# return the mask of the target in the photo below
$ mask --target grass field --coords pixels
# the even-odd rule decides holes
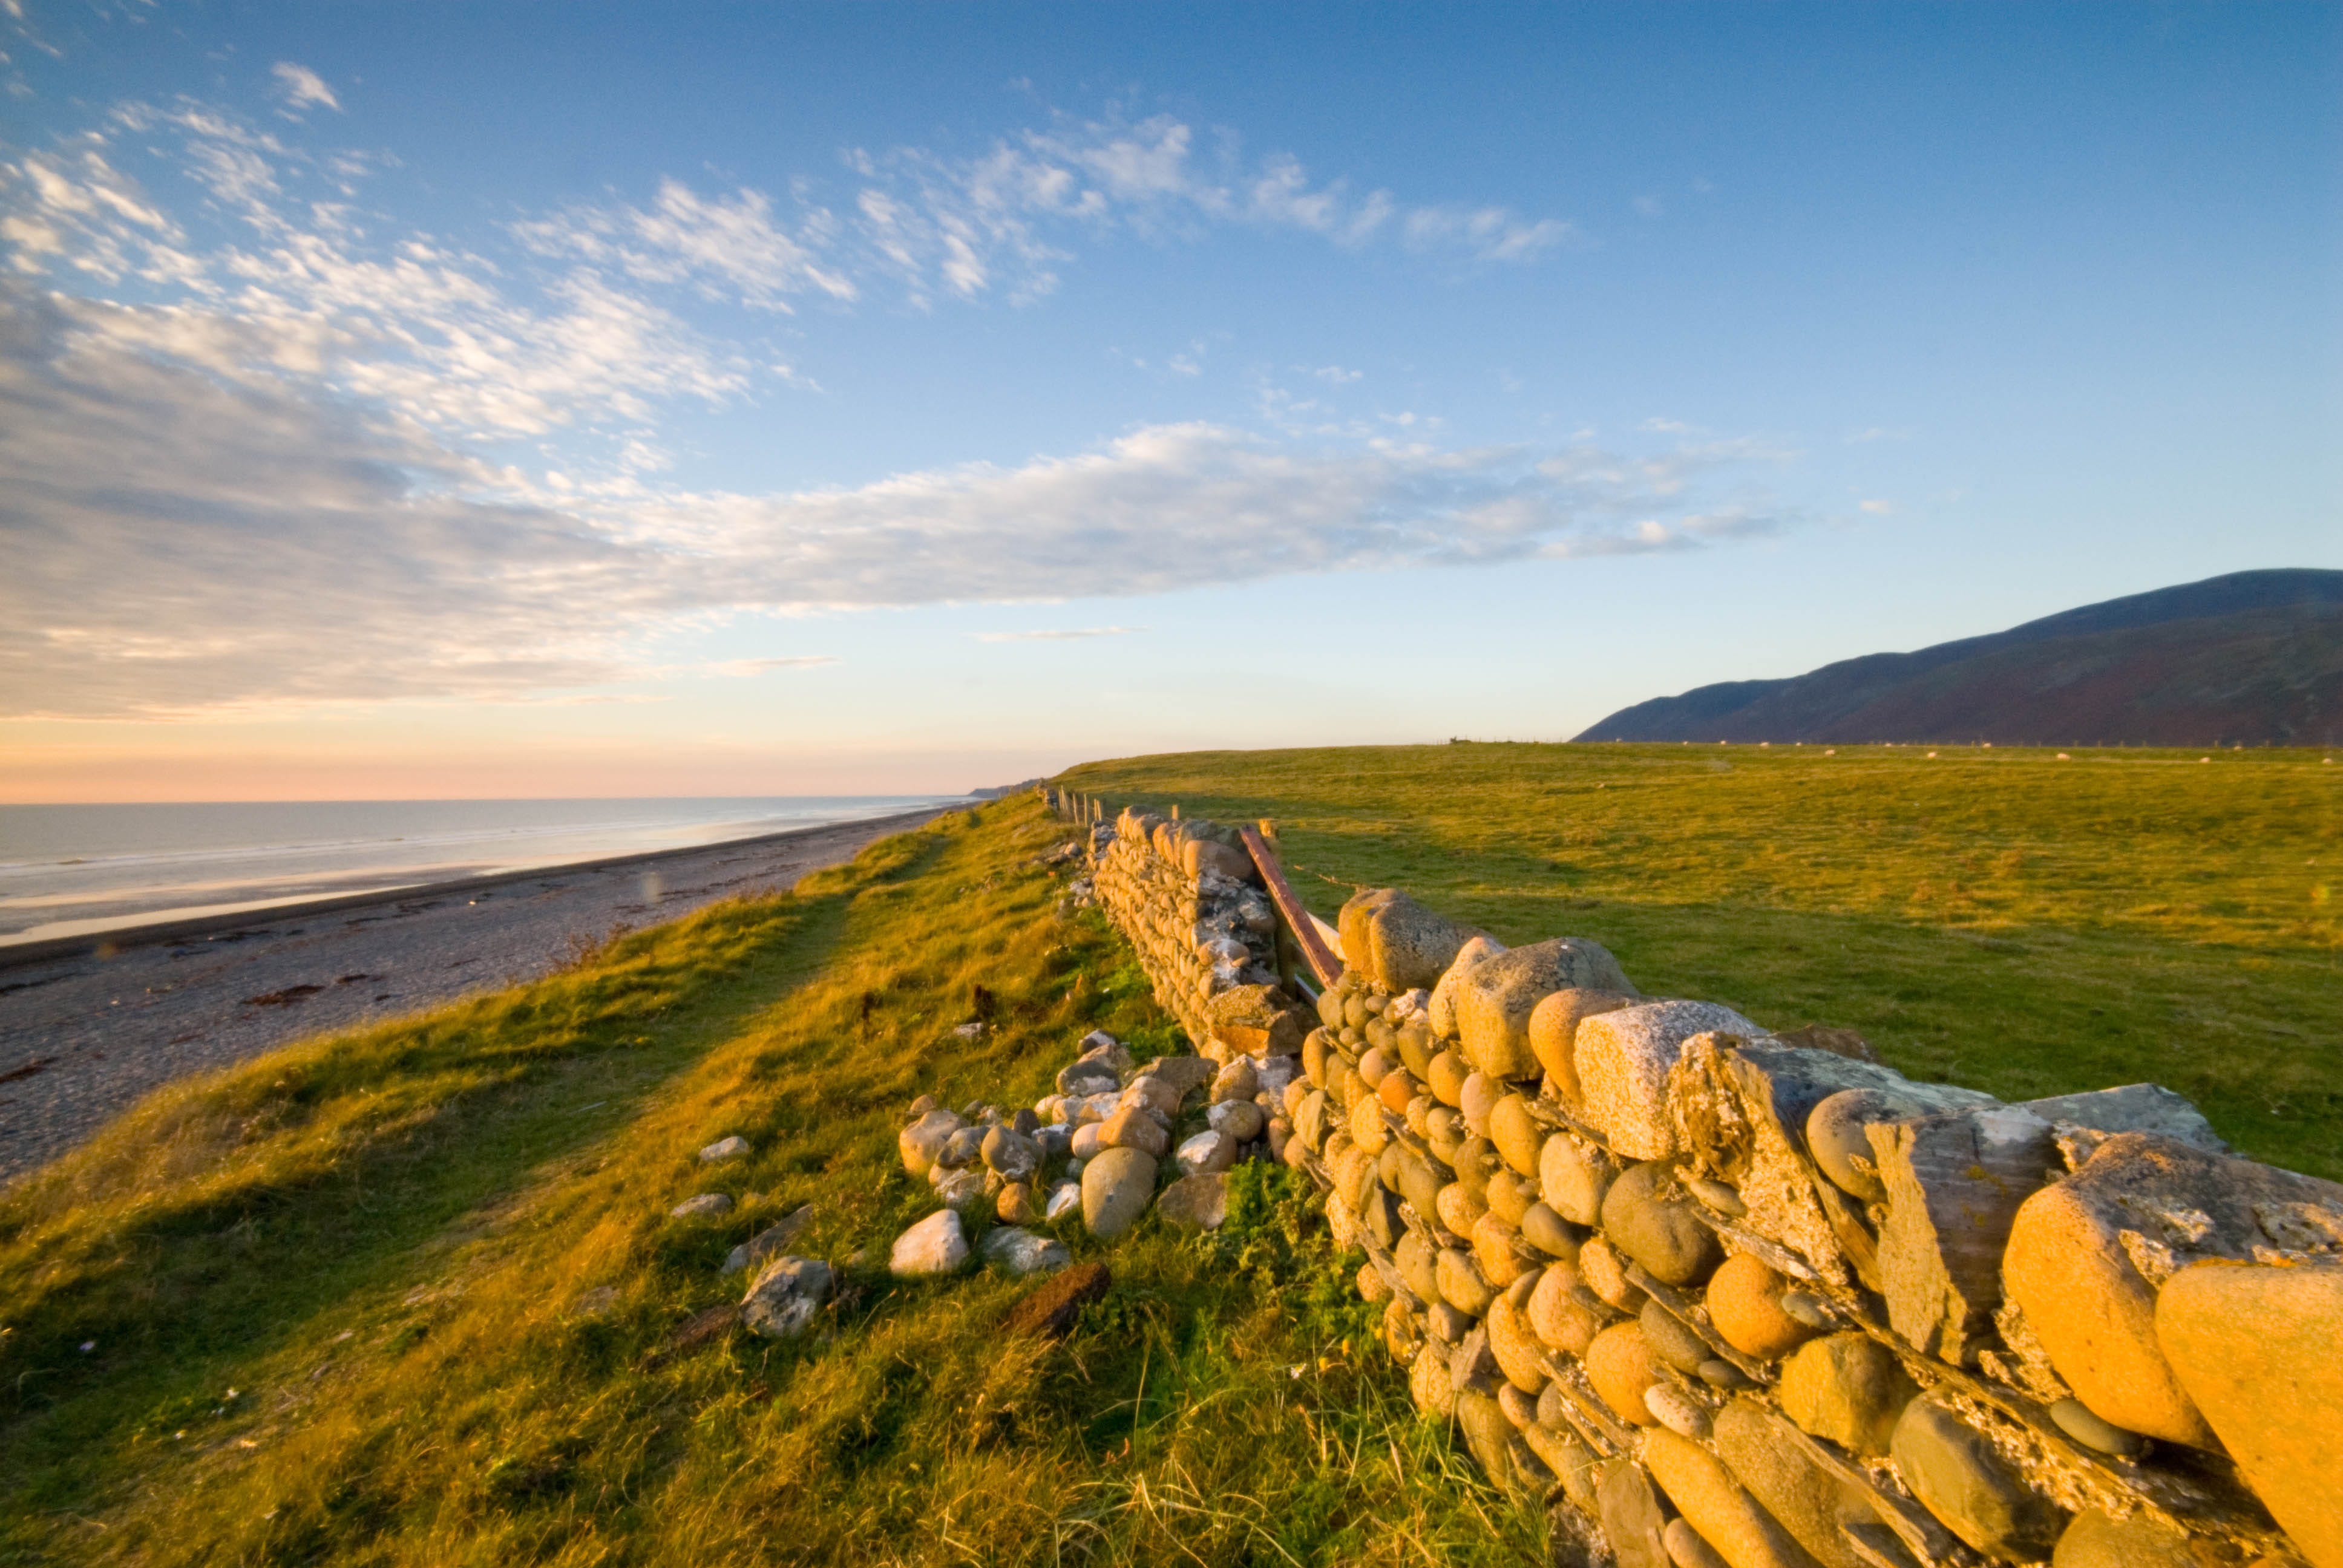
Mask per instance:
[[[1095,914],[1061,915],[1056,880],[1033,861],[1058,829],[1024,797],[883,843],[789,897],[729,905],[616,942],[546,981],[357,1035],[309,1042],[156,1096],[76,1153],[0,1193],[0,1562],[188,1563],[1530,1563],[1537,1525],[1418,1421],[1285,1172],[1241,1191],[1231,1226],[1212,1239],[1144,1229],[1107,1251],[1117,1284],[1062,1346],[1003,1339],[997,1324],[1021,1287],[985,1272],[915,1287],[885,1277],[885,1244],[929,1203],[896,1160],[893,1139],[910,1099],[1031,1101],[1095,1025],[1156,1050],[1173,1040],[1126,950]],[[2017,1096],[2153,1078],[2189,1094],[2248,1153],[2343,1177],[2343,945],[2328,892],[2343,780],[2316,755],[2025,752],[1459,746],[1148,758],[1076,769],[1081,787],[1233,820],[1272,817],[1297,881],[1325,914],[1356,884],[1395,884],[1514,940],[1574,931],[1610,944],[1646,990],[1728,1000],[1766,1022],[1852,1024],[1904,1069]],[[676,1330],[741,1289],[718,1271],[728,1248],[806,1201],[816,1211],[799,1249],[842,1263],[846,1288],[814,1335],[789,1347],[732,1335],[682,1351]],[[741,1201],[722,1221],[669,1220],[672,1204],[711,1188]],[[693,1151],[737,1131],[753,1157],[705,1172]],[[974,1044],[950,1030],[980,1012],[992,1027]]]
[[[2343,769],[2317,751],[2046,751],[2012,749],[1475,744],[1173,755],[1086,765],[1063,776],[1074,789],[1232,821],[1272,818],[1299,891],[1325,916],[1357,885],[1395,885],[1509,941],[1581,934],[1610,945],[1646,992],[1722,1000],[1777,1028],[1818,1021],[1859,1029],[1904,1072],[2019,1098],[2152,1079],[2191,1097],[2243,1152],[2314,1174],[2343,1180]]]
[[[1117,1283],[1062,1346],[1002,1339],[996,1325],[1021,1285],[990,1274],[903,1286],[883,1273],[887,1242],[932,1202],[903,1175],[893,1141],[910,1099],[1031,1101],[1094,1025],[1157,1050],[1173,1040],[1127,953],[1096,914],[1059,915],[1056,881],[1031,859],[1059,831],[1028,796],[881,844],[786,898],[730,905],[621,941],[544,982],[361,1034],[305,1044],[155,1097],[76,1153],[0,1194],[0,1561],[166,1563],[1503,1563],[1534,1560],[1536,1525],[1415,1420],[1287,1171],[1242,1191],[1232,1225],[1212,1239],[1143,1229],[1106,1253]],[[787,1347],[738,1335],[675,1352],[676,1329],[742,1289],[718,1271],[728,1248],[806,1201],[816,1213],[798,1249],[843,1263],[846,1288],[813,1336]],[[723,1221],[669,1220],[672,1204],[711,1188],[741,1200]],[[751,1159],[704,1171],[693,1151],[729,1132],[753,1141]],[[949,1031],[979,1012],[993,1026],[976,1045]]]

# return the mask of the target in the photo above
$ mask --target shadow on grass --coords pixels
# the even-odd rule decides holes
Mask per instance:
[[[715,962],[678,962],[649,985],[623,972],[626,959],[688,941],[696,922],[622,943],[611,974],[558,974],[519,993],[374,1030],[368,1070],[334,1073],[333,1051],[366,1056],[367,1036],[305,1043],[251,1064],[209,1088],[216,1101],[233,1102],[269,1071],[297,1096],[302,1066],[318,1066],[336,1084],[310,1101],[405,1099],[386,1116],[331,1129],[227,1180],[188,1181],[184,1195],[152,1189],[42,1243],[22,1191],[0,1212],[0,1242],[15,1243],[0,1289],[8,1314],[0,1343],[3,1483],[21,1505],[55,1510],[80,1502],[95,1450],[161,1440],[221,1405],[228,1370],[292,1342],[352,1299],[392,1290],[552,1163],[582,1155],[621,1129],[651,1095],[819,970],[843,929],[849,892],[719,910],[738,924]],[[543,1032],[547,1014],[568,1002],[575,1013],[549,1050],[506,1050],[500,1030]],[[305,1127],[278,1125],[261,1133],[298,1140]]]

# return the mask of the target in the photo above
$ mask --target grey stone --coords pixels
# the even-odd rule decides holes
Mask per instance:
[[[1805,1143],[1815,1166],[1838,1188],[1865,1201],[1883,1201],[1886,1193],[1875,1165],[1867,1131],[1871,1125],[1992,1103],[1990,1097],[1950,1086],[1911,1083],[1883,1087],[1853,1087],[1827,1096],[1811,1110],[1805,1126]]]
[[[2019,1102],[2020,1106],[2064,1132],[2085,1131],[2104,1137],[2121,1132],[2152,1132],[2179,1140],[2212,1154],[2230,1152],[2198,1110],[2184,1097],[2154,1083],[2136,1084]]]
[[[1434,985],[1473,933],[1470,930],[1434,912],[1398,890],[1383,889],[1358,893],[1344,904],[1337,919],[1345,965],[1368,976],[1390,992]]]
[[[1206,1230],[1217,1229],[1224,1221],[1226,1211],[1226,1174],[1209,1171],[1190,1174],[1169,1184],[1156,1199],[1157,1212],[1165,1221],[1174,1224]]]
[[[1011,1181],[1031,1181],[1041,1164],[1041,1151],[1036,1141],[1006,1125],[997,1125],[985,1133],[979,1151],[985,1166]]]
[[[1589,939],[1558,938],[1491,956],[1464,973],[1454,992],[1455,1024],[1464,1056],[1475,1070],[1495,1081],[1513,1081],[1538,1075],[1543,1070],[1529,1040],[1529,1021],[1537,1003],[1559,990],[1576,988],[1634,993],[1634,989],[1609,951]]]
[[[1735,1479],[1825,1568],[1864,1568],[1840,1527],[1845,1523],[1865,1523],[1876,1518],[1865,1496],[1825,1471],[1786,1429],[1782,1418],[1754,1399],[1745,1397],[1730,1401],[1713,1419],[1712,1443]]]
[[[1992,1317],[2003,1301],[2003,1259],[2019,1208],[2042,1184],[2058,1156],[2050,1125],[2016,1107],[1990,1106],[1870,1125],[1866,1132],[1888,1197],[1877,1251],[1892,1328],[1915,1347],[1956,1364],[1971,1362],[1993,1335]]]
[[[957,1271],[968,1261],[970,1253],[968,1238],[960,1215],[949,1208],[930,1214],[909,1228],[897,1238],[890,1251],[890,1270],[896,1276],[910,1277],[942,1274]]]
[[[1749,1039],[1765,1031],[1734,1010],[1713,1003],[1669,1000],[1589,1016],[1575,1030],[1573,1054],[1584,1120],[1617,1154],[1633,1159],[1658,1159],[1678,1153],[1681,1141],[1668,1106],[1669,1076],[1686,1043],[1700,1035],[1718,1033]]]
[[[1640,1320],[1646,1346],[1661,1360],[1681,1371],[1696,1374],[1702,1365],[1715,1355],[1715,1352],[1694,1331],[1655,1300],[1647,1300],[1641,1310]]]
[[[1180,1144],[1175,1158],[1183,1173],[1192,1176],[1199,1174],[1215,1174],[1225,1171],[1234,1164],[1238,1141],[1229,1133],[1219,1131],[1207,1131],[1190,1137]]]
[[[1151,1161],[1162,1158],[1170,1150],[1170,1135],[1161,1114],[1142,1103],[1126,1103],[1101,1124],[1097,1141],[1101,1149],[1125,1149],[1146,1154]]]
[[[1663,1545],[1675,1568],[1730,1568],[1727,1561],[1695,1531],[1686,1520],[1680,1517],[1669,1521],[1662,1535]]]
[[[1218,1071],[1218,1066],[1210,1059],[1199,1056],[1161,1056],[1149,1062],[1141,1076],[1168,1086],[1172,1097],[1170,1103],[1160,1107],[1169,1113],[1176,1112],[1180,1101],[1208,1088]]]
[[[1436,1420],[1446,1420],[1453,1412],[1455,1398],[1449,1378],[1447,1349],[1436,1340],[1427,1339],[1411,1365],[1409,1382],[1411,1398],[1424,1416]]]
[[[916,1177],[927,1177],[950,1141],[965,1124],[963,1119],[950,1111],[930,1108],[908,1125],[899,1136],[899,1151],[907,1171]]]
[[[1674,1385],[1664,1381],[1653,1384],[1644,1391],[1644,1402],[1647,1410],[1660,1424],[1683,1436],[1698,1441],[1705,1441],[1711,1434],[1710,1420],[1704,1409]]]
[[[1078,1042],[1081,1061],[1105,1061],[1120,1072],[1128,1072],[1133,1065],[1133,1059],[1128,1049],[1114,1037],[1103,1030],[1091,1030]]]
[[[730,1251],[721,1272],[728,1274],[754,1267],[769,1258],[779,1255],[811,1220],[814,1211],[813,1205],[806,1204]]]
[[[2187,1533],[2142,1510],[2120,1521],[2094,1507],[2077,1515],[2061,1534],[2051,1558],[2052,1568],[2202,1568],[2206,1561],[2191,1550]]]
[[[1600,1520],[1619,1568],[1671,1568],[1672,1563],[1661,1539],[1667,1519],[1661,1507],[1658,1492],[1647,1472],[1632,1459],[1622,1456],[1606,1462],[1600,1470],[1596,1489]]]
[[[1513,1430],[1493,1393],[1476,1386],[1456,1388],[1454,1398],[1454,1417],[1469,1451],[1491,1481],[1503,1485],[1512,1477],[1507,1451]]]
[[[1450,1354],[1450,1387],[1459,1392],[1470,1389],[1493,1398],[1503,1373],[1491,1345],[1486,1326],[1477,1325],[1468,1331]]]
[[[1015,1226],[999,1226],[987,1233],[977,1250],[981,1259],[1014,1275],[1021,1276],[1063,1269],[1071,1262],[1071,1254],[1062,1242]]]
[[[1919,1391],[1893,1353],[1862,1332],[1850,1331],[1811,1341],[1793,1352],[1785,1362],[1775,1393],[1785,1412],[1805,1432],[1827,1439],[1867,1459],[1885,1456],[1900,1417]]]
[[[1617,1161],[1607,1152],[1566,1133],[1550,1137],[1541,1148],[1539,1179],[1542,1201],[1564,1220],[1584,1227],[1600,1223],[1602,1200],[1620,1170]]]
[[[1423,1019],[1432,1036],[1438,1040],[1453,1040],[1456,1036],[1456,995],[1469,971],[1491,957],[1507,951],[1503,944],[1486,935],[1478,935],[1466,941],[1430,992]]]
[[[1260,1137],[1268,1121],[1259,1105],[1247,1100],[1222,1102],[1213,1105],[1208,1114],[1208,1121],[1214,1129],[1225,1132],[1241,1144]]]
[[[1544,1201],[1530,1204],[1523,1213],[1519,1228],[1523,1240],[1544,1254],[1569,1261],[1574,1261],[1584,1237]]]
[[[1079,1181],[1068,1180],[1058,1183],[1050,1190],[1044,1208],[1044,1221],[1054,1221],[1071,1213],[1078,1213],[1081,1206],[1081,1190]]]
[[[1137,1148],[1117,1147],[1105,1150],[1087,1164],[1081,1177],[1082,1206],[1086,1227],[1094,1234],[1107,1239],[1123,1232],[1144,1213],[1153,1192],[1158,1163],[1153,1156]]]
[[[2101,1420],[2080,1401],[2070,1397],[2051,1403],[2048,1413],[2055,1424],[2071,1439],[2098,1452],[2127,1457],[2137,1457],[2145,1452],[2147,1445],[2146,1438]]]
[[[1952,1410],[1926,1399],[1916,1399],[1906,1407],[1895,1430],[1890,1450],[1898,1472],[1914,1494],[1946,1528],[1973,1548],[1989,1555],[2024,1563],[2049,1556],[2060,1530],[2061,1513],[2046,1500],[2033,1492],[1984,1435],[1966,1424]]]
[[[989,1188],[986,1175],[979,1170],[964,1170],[948,1173],[937,1188],[937,1194],[948,1209],[964,1216],[972,1216],[988,1211],[992,1208],[996,1195]]]
[[[1443,1248],[1436,1256],[1433,1266],[1439,1299],[1475,1318],[1484,1314],[1495,1293],[1471,1251],[1459,1248]]]
[[[729,1195],[722,1193],[703,1193],[687,1200],[669,1210],[670,1217],[679,1219],[716,1218],[729,1213],[734,1206],[734,1201]]]
[[[1249,1060],[1242,1058],[1224,1065],[1215,1076],[1209,1089],[1209,1100],[1215,1105],[1231,1101],[1249,1101],[1261,1089],[1260,1076]]]
[[[1096,1093],[1118,1091],[1121,1086],[1121,1075],[1112,1064],[1104,1060],[1086,1059],[1071,1063],[1059,1072],[1055,1081],[1059,1092],[1070,1096],[1085,1096]]]
[[[1606,1191],[1602,1206],[1602,1231],[1611,1245],[1667,1284],[1684,1287],[1704,1279],[1723,1258],[1715,1233],[1694,1214],[1688,1199],[1679,1195],[1673,1162],[1654,1160],[1631,1167]]]
[[[704,1164],[719,1163],[745,1157],[751,1151],[751,1146],[745,1138],[734,1134],[711,1143],[699,1150],[698,1159]]]
[[[833,1285],[833,1272],[827,1261],[782,1255],[768,1261],[759,1271],[741,1302],[741,1323],[752,1332],[771,1339],[793,1338],[806,1331],[828,1299]]]
[[[983,1125],[968,1125],[959,1129],[947,1139],[934,1162],[950,1170],[959,1170],[979,1162],[984,1140],[990,1134],[991,1129]]]

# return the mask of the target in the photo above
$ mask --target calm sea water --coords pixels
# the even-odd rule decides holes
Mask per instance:
[[[0,945],[182,918],[662,849],[680,849],[784,830],[887,815],[930,802],[933,797],[779,797],[769,798],[0,806]]]

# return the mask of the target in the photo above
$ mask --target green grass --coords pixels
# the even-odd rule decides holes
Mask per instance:
[[[1235,821],[1272,818],[1299,892],[1325,916],[1357,885],[1393,885],[1513,942],[1576,933],[1609,945],[1645,991],[1723,1000],[1778,1028],[1817,1020],[1858,1029],[1905,1072],[2021,1098],[2152,1079],[2194,1099],[2225,1137],[2253,1157],[2343,1180],[2343,769],[2317,751],[2188,752],[1936,748],[1717,747],[1453,743],[1447,746],[1181,754],[1081,766],[1062,781],[1108,798]]]
[[[1011,1105],[1041,1094],[1082,1031],[1103,1025],[1147,1050],[1176,1042],[1127,950],[1094,913],[1061,914],[1058,881],[1032,862],[1059,830],[1027,797],[882,843],[789,897],[725,905],[618,942],[546,981],[367,1032],[307,1043],[156,1095],[81,1150],[0,1194],[0,1562],[447,1563],[1528,1562],[1539,1554],[1534,1517],[1474,1478],[1444,1433],[1416,1422],[1336,1259],[1286,1171],[1257,1171],[1222,1233],[1197,1239],[1146,1226],[1109,1251],[1076,1234],[1076,1253],[1108,1257],[1117,1282],[1061,1346],[1002,1339],[997,1323],[1024,1287],[988,1273],[909,1286],[883,1273],[887,1242],[931,1202],[902,1172],[893,1138],[916,1093]],[[663,1356],[676,1328],[742,1288],[718,1272],[729,1247],[807,1201],[816,1214],[797,1247],[844,1267],[840,1298],[807,1341],[784,1346],[738,1335]],[[740,1199],[723,1221],[672,1221],[669,1208],[704,1189]],[[693,1151],[736,1131],[755,1144],[752,1158],[707,1171]],[[973,1045],[950,1030],[980,1011],[993,1026]]]

